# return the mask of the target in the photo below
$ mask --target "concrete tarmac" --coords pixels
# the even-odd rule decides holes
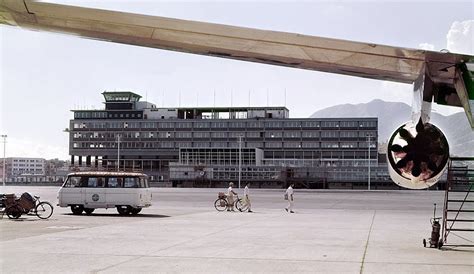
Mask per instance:
[[[34,216],[23,216],[18,220],[9,220],[6,216],[0,220],[0,273],[32,272],[37,273],[106,273],[129,272],[197,272],[213,273],[234,272],[271,272],[368,273],[474,273],[474,248],[445,248],[441,249],[423,248],[422,239],[429,238],[431,231],[430,219],[433,214],[433,203],[439,204],[437,215],[441,215],[444,192],[436,191],[319,191],[295,190],[295,214],[289,214],[284,209],[287,203],[283,199],[284,190],[266,190],[250,189],[254,213],[218,212],[212,206],[220,189],[185,189],[153,188],[153,207],[145,209],[137,216],[119,216],[115,209],[98,209],[90,216],[76,216],[71,214],[69,208],[56,207],[53,216],[48,220],[41,220]],[[8,187],[7,192],[21,193],[27,191],[55,204],[58,187]],[[474,233],[449,235],[449,243],[474,244]],[[473,228],[473,223],[467,223],[464,227]],[[474,217],[471,212],[465,218]]]

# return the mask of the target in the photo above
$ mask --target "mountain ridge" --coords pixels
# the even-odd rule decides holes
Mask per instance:
[[[399,102],[387,102],[379,99],[375,99],[367,103],[349,104],[345,104],[337,105],[316,111],[309,117],[314,118],[329,118],[378,117],[378,128],[379,144],[387,141],[394,130],[409,120],[411,116],[411,107],[407,104]],[[447,137],[450,147],[450,154],[454,156],[474,156],[474,133],[469,124],[464,112],[461,112],[446,116],[440,114],[432,111],[430,122],[439,127]]]

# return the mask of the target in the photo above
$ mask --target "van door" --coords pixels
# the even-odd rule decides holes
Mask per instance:
[[[71,205],[79,205],[83,204],[84,200],[83,194],[83,190],[82,186],[88,182],[83,182],[88,179],[80,176],[69,176],[59,192],[58,198],[59,206],[64,207]]]
[[[117,205],[126,205],[127,194],[123,188],[123,177],[108,177],[107,179],[106,196],[106,201],[107,207],[114,207]]]
[[[84,197],[85,201],[84,206],[86,208],[106,208],[106,200],[105,177],[92,177],[92,176],[88,178],[87,186],[84,190]]]
[[[137,177],[124,177],[123,180],[123,190],[126,195],[123,200],[125,205],[135,206],[134,207],[139,205],[140,194],[139,189],[140,191],[139,178]]]
[[[146,177],[141,177],[140,180],[141,193],[140,194],[140,205],[146,207],[151,205],[152,195],[151,189],[149,188],[148,181]]]

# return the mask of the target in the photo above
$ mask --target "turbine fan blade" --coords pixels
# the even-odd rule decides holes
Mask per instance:
[[[412,143],[414,138],[413,137],[407,130],[402,128],[399,132],[402,139],[403,139],[409,143],[410,144]]]
[[[423,123],[421,118],[420,118],[416,126],[416,130],[418,134],[419,133],[424,132],[425,127]]]
[[[413,162],[413,167],[411,171],[411,172],[414,177],[418,177],[421,173],[421,163],[418,158],[417,160],[416,157]]]
[[[390,148],[391,151],[396,152],[406,152],[403,149],[403,147],[397,144],[393,145]]]
[[[428,169],[429,169],[433,172],[435,172],[436,171],[438,167],[437,166],[434,162],[430,161],[426,164],[428,165]]]

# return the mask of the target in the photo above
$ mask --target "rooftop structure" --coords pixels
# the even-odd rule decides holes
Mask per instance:
[[[115,92],[110,92],[104,91],[103,94],[105,101],[105,109],[97,110],[72,110],[74,113],[74,118],[83,119],[177,119],[189,120],[208,119],[259,119],[263,118],[272,119],[284,119],[289,118],[289,110],[285,107],[182,107],[176,108],[172,107],[164,108],[158,108],[155,104],[143,101],[140,101],[141,96],[135,93],[127,91]]]

